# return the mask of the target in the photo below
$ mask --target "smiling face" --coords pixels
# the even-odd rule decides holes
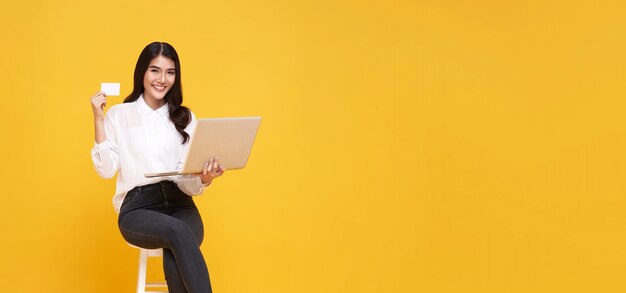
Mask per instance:
[[[176,79],[175,64],[173,60],[161,55],[159,55],[152,59],[144,75],[143,85],[144,87],[143,97],[147,104],[152,108],[156,110],[165,104],[164,97],[172,87],[174,84]]]

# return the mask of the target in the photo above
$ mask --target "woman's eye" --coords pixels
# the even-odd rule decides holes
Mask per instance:
[[[175,72],[168,72],[169,75],[175,75]]]
[[[151,69],[152,74],[153,73],[157,73],[158,71],[155,69]]]

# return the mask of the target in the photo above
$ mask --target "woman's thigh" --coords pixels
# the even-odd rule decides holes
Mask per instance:
[[[188,215],[190,213],[181,213],[183,220],[176,217],[159,212],[145,209],[138,209],[126,213],[118,219],[118,225],[122,235],[127,242],[140,247],[150,249],[169,247],[172,242],[178,237],[187,237],[187,235],[192,234],[197,238],[195,230],[197,225],[194,221],[190,221],[194,229],[185,222],[194,217]]]

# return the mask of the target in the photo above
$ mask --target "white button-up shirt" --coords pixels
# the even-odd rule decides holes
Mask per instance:
[[[169,118],[168,108],[167,104],[156,110],[151,109],[146,103],[141,95],[135,102],[119,104],[111,107],[106,114],[104,124],[106,140],[99,144],[95,143],[91,151],[92,160],[97,173],[104,178],[112,178],[119,169],[116,185],[116,192],[113,198],[114,209],[118,213],[127,192],[135,187],[158,182],[164,180],[173,180],[182,191],[189,195],[198,195],[203,193],[204,187],[199,176],[193,175],[183,175],[155,178],[145,178],[143,174],[150,173],[177,171],[182,169],[184,157],[189,147],[189,141],[182,145],[182,136],[177,132],[173,123]],[[193,135],[196,122],[196,116],[192,113],[192,120],[185,130],[189,135]]]

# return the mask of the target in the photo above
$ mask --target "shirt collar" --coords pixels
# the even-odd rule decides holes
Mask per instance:
[[[163,106],[156,110],[154,110],[148,106],[143,97],[142,93],[137,100],[138,106],[141,112],[141,113],[146,115],[155,112],[160,115],[165,116],[169,115],[168,114],[168,105],[166,102]]]

